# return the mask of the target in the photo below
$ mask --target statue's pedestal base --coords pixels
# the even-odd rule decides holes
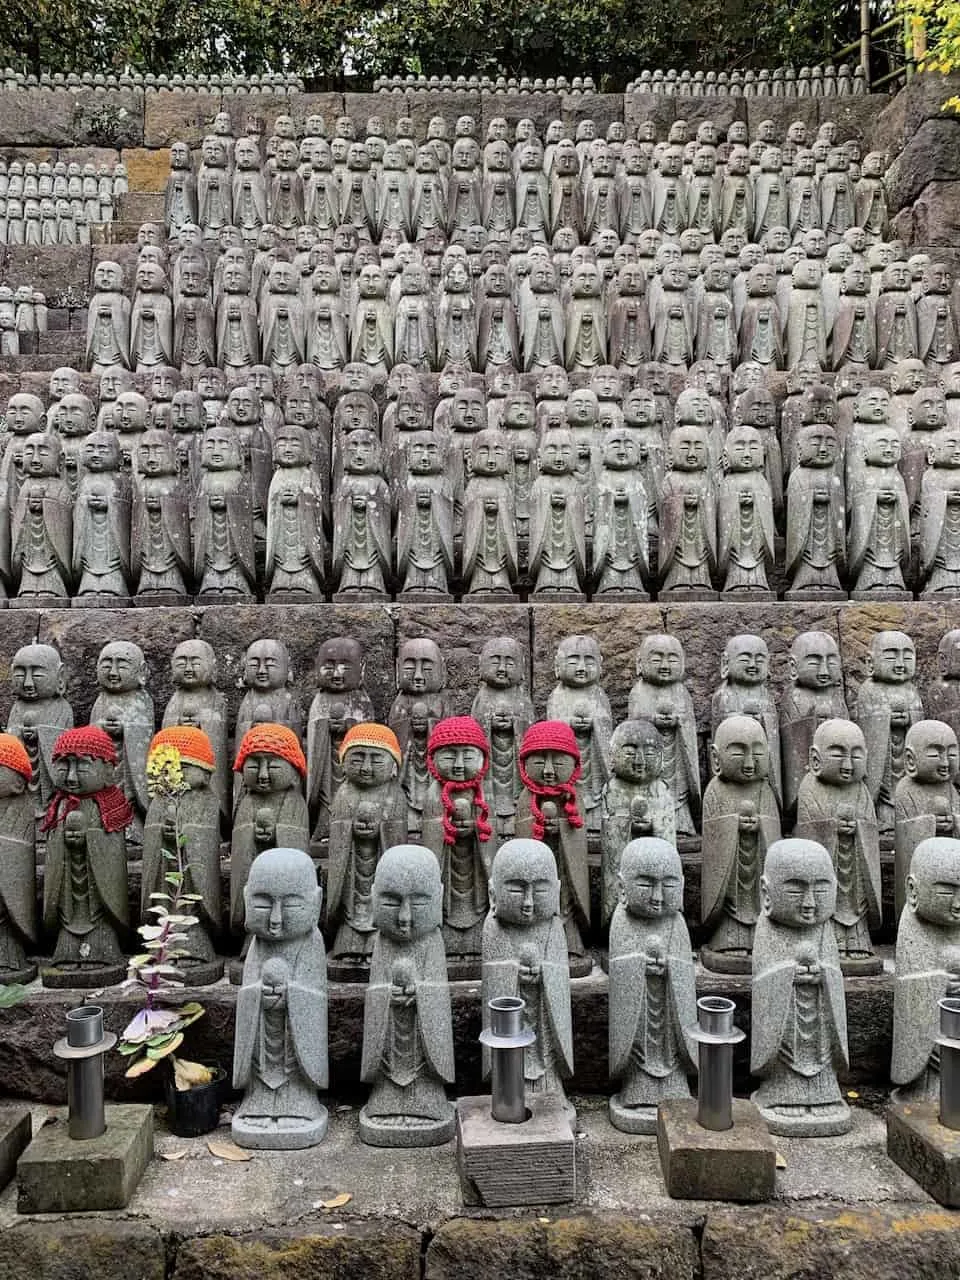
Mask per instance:
[[[895,1104],[887,1110],[887,1155],[939,1203],[950,1208],[960,1208],[960,1132],[939,1124],[939,1102]]]
[[[72,608],[77,609],[99,609],[97,610],[120,608],[127,608],[131,606],[131,598],[127,596],[119,596],[102,593],[90,593],[72,598],[70,603]]]
[[[658,592],[658,602],[674,604],[699,603],[706,603],[717,602],[720,597],[719,593],[707,587],[701,588],[672,588]]]
[[[724,603],[768,603],[776,600],[776,593],[770,589],[733,588],[721,593],[721,598]]]
[[[66,1213],[122,1209],[128,1204],[153,1154],[153,1109],[149,1105],[109,1105],[106,1110],[106,1131],[99,1138],[76,1140],[69,1138],[67,1114],[42,1128],[21,1157],[17,1166],[19,1213]]]
[[[12,609],[63,608],[70,608],[70,601],[68,597],[49,594],[35,594],[31,595],[13,597],[3,603]]]
[[[4,1189],[15,1174],[18,1160],[31,1141],[32,1131],[31,1114],[29,1108],[9,1106],[0,1108],[0,1190]]]
[[[328,1124],[328,1114],[325,1108],[319,1107],[320,1114],[308,1124],[298,1120],[295,1126],[285,1127],[284,1118],[264,1125],[251,1123],[246,1117],[238,1114],[232,1119],[231,1131],[233,1140],[242,1147],[257,1150],[300,1150],[318,1145],[326,1135]]]
[[[909,591],[892,588],[874,590],[852,591],[849,596],[852,601],[864,603],[877,602],[907,602],[913,599],[912,595]]]
[[[804,588],[787,590],[784,595],[784,600],[789,603],[798,602],[823,602],[846,601],[847,593],[839,588],[824,588],[808,587]]]
[[[609,1120],[615,1129],[626,1133],[649,1136],[656,1135],[658,1131],[658,1104],[629,1107],[623,1106],[620,1093],[611,1096],[608,1105]]]
[[[746,975],[752,973],[752,954],[748,953],[741,954],[731,951],[715,950],[704,944],[700,949],[700,961],[703,967],[713,972],[721,973]]]
[[[419,1117],[415,1123],[405,1124],[386,1124],[381,1118],[368,1116],[365,1107],[359,1112],[359,1135],[362,1143],[379,1148],[403,1148],[408,1149],[441,1145],[452,1140],[456,1126],[456,1114],[451,1103],[448,1114],[437,1120],[428,1122]]]
[[[563,1203],[572,1201],[576,1195],[575,1139],[561,1098],[551,1094],[530,1097],[530,1117],[522,1124],[504,1124],[494,1121],[490,1113],[490,1096],[462,1097],[456,1104],[457,1161],[464,1204],[498,1207]]]
[[[734,1098],[732,1112],[733,1128],[720,1132],[705,1129],[697,1123],[697,1100],[675,1099],[662,1102],[658,1110],[657,1132],[660,1161],[667,1192],[672,1198],[756,1202],[771,1199],[775,1193],[776,1149],[758,1109],[749,1101]]]
[[[874,955],[858,957],[841,956],[840,969],[844,977],[855,977],[874,976],[883,972],[883,962],[881,957]]]
[[[182,970],[185,976],[186,985],[192,987],[209,986],[221,980],[224,972],[224,960],[217,957],[212,960],[198,963],[184,964]]]
[[[37,977],[38,971],[37,965],[28,963],[22,969],[0,969],[0,985],[25,984],[32,982]]]
[[[842,1136],[852,1129],[853,1119],[849,1106],[842,1100],[828,1105],[808,1106],[798,1104],[787,1109],[760,1106],[759,1111],[770,1133],[777,1136],[806,1137]],[[759,1091],[755,1091],[750,1099],[754,1106]]]
[[[128,970],[126,963],[106,965],[74,967],[66,966],[62,968],[58,967],[40,965],[41,984],[46,988],[62,990],[67,989],[90,990],[117,985],[126,979]]]
[[[175,592],[146,591],[137,594],[132,600],[132,607],[138,608],[177,607],[187,607],[190,602],[190,597],[186,595],[181,595]]]

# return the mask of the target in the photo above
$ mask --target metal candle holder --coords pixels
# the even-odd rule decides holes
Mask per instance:
[[[940,1035],[936,1041],[940,1051],[940,1096],[939,1121],[943,1126],[953,1130],[960,1130],[960,997],[944,997],[938,1001],[940,1016]]]
[[[480,1042],[491,1050],[491,1114],[494,1121],[513,1124],[524,1122],[528,1117],[525,1102],[524,1069],[524,1048],[536,1041],[536,1034],[523,1023],[524,999],[517,997],[499,997],[488,1002],[492,1024],[480,1034]]]
[[[698,1122],[702,1128],[718,1132],[732,1128],[733,1064],[733,1045],[745,1039],[745,1032],[735,1027],[733,1020],[736,1005],[728,997],[704,996],[697,1000],[699,1026],[690,1033],[699,1045]]]
[[[68,1132],[71,1139],[84,1140],[99,1137],[106,1129],[104,1102],[104,1054],[115,1046],[118,1037],[113,1033],[105,1033],[103,1027],[103,1008],[93,1005],[84,1005],[67,1012],[67,1036],[54,1044],[54,1055],[68,1062],[67,1095],[69,1118]]]

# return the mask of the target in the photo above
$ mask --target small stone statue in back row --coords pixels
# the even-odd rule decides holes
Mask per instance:
[[[859,688],[855,718],[863,731],[867,749],[867,779],[881,834],[892,835],[894,826],[894,797],[896,785],[905,770],[905,738],[910,725],[923,718],[923,708],[916,684],[916,651],[912,639],[903,632],[882,631],[874,634],[865,665],[866,677]]]
[[[153,699],[146,687],[149,673],[144,653],[138,646],[126,641],[114,641],[104,646],[97,658],[96,675],[99,692],[90,713],[90,723],[104,729],[115,745],[120,762],[120,779],[123,790],[133,809],[134,817],[127,832],[127,842],[138,845],[142,842],[143,821],[149,803],[146,778],[147,751],[155,730],[155,716]]]
[[[684,682],[685,663],[682,647],[673,635],[648,635],[641,643],[637,658],[637,680],[631,689],[627,713],[631,720],[650,720],[661,736],[663,747],[663,777],[673,796],[677,837],[691,837],[696,835],[701,795],[696,722],[692,697]]]
[[[361,1079],[373,1087],[359,1117],[361,1141],[379,1147],[416,1147],[443,1144],[453,1136],[456,1115],[443,1086],[453,1083],[455,1074],[451,1007],[441,926],[443,889],[438,862],[431,851],[415,845],[398,845],[386,850],[377,865],[373,885],[373,913],[376,929],[365,1001]]]
[[[433,640],[421,638],[403,641],[399,648],[396,665],[397,694],[390,709],[388,724],[396,735],[403,757],[400,767],[400,782],[407,799],[406,832],[412,838],[419,838],[422,828],[424,806],[430,780],[427,764],[427,749],[429,736],[438,722],[451,714],[448,696],[445,689],[446,671],[444,660],[439,648]]]
[[[853,1121],[837,1081],[836,1070],[848,1066],[845,996],[837,946],[831,922],[836,900],[836,877],[828,851],[812,840],[793,839],[776,841],[767,852],[762,880],[762,913],[756,928],[753,957],[751,1072],[764,1078],[752,1097],[773,1135],[824,1136],[847,1133]]]
[[[610,1076],[621,1083],[608,1105],[611,1124],[627,1133],[656,1133],[657,1105],[666,1098],[689,1097],[688,1075],[696,1073],[697,1055],[690,1033],[697,1023],[694,962],[683,912],[684,879],[679,854],[669,841],[648,837],[630,841],[623,850],[618,874],[619,900],[611,920],[609,950],[609,1042]]]
[[[518,642],[506,635],[486,641],[479,658],[480,684],[471,708],[471,715],[480,725],[490,745],[490,769],[485,781],[485,792],[493,812],[493,823],[498,839],[513,836],[517,799],[523,787],[518,768],[519,748],[524,734],[536,718],[532,702],[526,688],[526,656]]]
[[[781,702],[780,717],[780,734],[783,758],[783,810],[785,824],[789,830],[794,818],[799,787],[808,767],[810,750],[817,727],[827,719],[848,719],[840,654],[835,638],[825,631],[807,631],[797,636],[791,647],[789,659],[790,684]]]
[[[325,840],[329,833],[330,807],[344,778],[339,755],[344,735],[353,725],[372,721],[374,717],[372,704],[364,686],[364,667],[362,650],[356,638],[345,636],[324,641],[318,650],[316,664],[317,689],[309,708],[306,737],[308,768],[307,798],[314,824],[313,839]]]
[[[23,744],[31,764],[32,776],[29,786],[38,815],[42,817],[52,797],[55,786],[53,779],[53,749],[60,734],[74,725],[74,711],[64,696],[66,689],[66,675],[59,653],[51,645],[27,645],[15,651],[11,663],[11,680],[14,692],[6,727],[7,732],[19,738]]]
[[[603,661],[598,643],[593,636],[575,635],[561,639],[556,651],[554,669],[558,682],[549,696],[546,709],[547,719],[566,722],[573,731],[580,752],[581,770],[579,783],[588,835],[599,836],[601,823],[601,796],[610,773],[610,738],[612,730],[612,713],[609,700],[601,685]]]
[[[904,756],[905,774],[895,786],[895,860],[894,883],[895,918],[899,919],[906,901],[906,884],[913,854],[918,844],[933,837],[954,838],[960,835],[960,800],[955,785],[960,767],[960,751],[955,733],[949,725],[937,720],[919,720],[906,733]]]

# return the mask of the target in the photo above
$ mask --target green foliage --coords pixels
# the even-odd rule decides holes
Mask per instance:
[[[946,74],[960,69],[960,0],[903,0],[901,10],[910,21],[909,25],[922,70]],[[944,103],[944,107],[960,113],[960,97],[951,97]],[[926,52],[916,48],[918,34],[923,33]]]
[[[850,0],[771,0],[761,7],[742,0],[676,0],[671,5],[650,6],[637,0],[412,0],[384,5],[376,0],[4,0],[5,21],[0,23],[0,64],[30,71],[96,71],[212,74],[294,70],[315,83],[342,79],[345,70],[365,82],[377,74],[592,74],[602,88],[619,89],[644,66],[719,68],[814,63],[856,36],[857,6]]]

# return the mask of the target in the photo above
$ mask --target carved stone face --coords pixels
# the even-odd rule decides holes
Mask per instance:
[[[854,409],[854,415],[857,421],[878,424],[884,423],[888,420],[889,412],[889,395],[884,389],[872,386],[862,391],[856,398]]]
[[[373,887],[373,910],[375,926],[386,936],[401,943],[423,938],[440,926],[442,917],[442,887],[437,859],[421,846],[396,846],[384,853],[377,865]]]
[[[378,473],[381,467],[379,443],[375,434],[368,429],[358,429],[350,431],[344,443],[344,470],[350,474],[361,475]]]
[[[676,470],[690,472],[706,470],[708,462],[708,448],[706,435],[702,428],[695,426],[680,426],[675,429],[670,438],[670,447],[671,465]]]
[[[749,426],[742,426],[731,430],[727,437],[724,451],[729,471],[736,472],[762,471],[764,464],[764,453],[763,444],[758,432]]]
[[[231,421],[240,426],[253,426],[259,420],[260,414],[259,398],[253,390],[245,386],[236,387],[231,391],[227,401],[227,414]]]
[[[442,688],[445,675],[443,660],[439,649],[433,641],[425,639],[405,641],[401,646],[397,664],[397,679],[400,692],[417,694],[439,692]]]
[[[888,468],[894,466],[899,462],[901,454],[901,443],[899,435],[895,429],[891,427],[883,426],[872,431],[864,440],[863,445],[865,462],[869,465]]]
[[[295,939],[306,935],[316,927],[320,912],[321,891],[316,882],[316,873],[308,856],[289,849],[267,850],[254,859],[244,894],[246,912],[245,925],[246,931],[271,942]],[[282,985],[274,974],[274,986]]]
[[[630,783],[648,783],[661,776],[663,751],[662,741],[656,728],[649,721],[626,721],[617,727],[611,738],[611,760],[613,773],[619,778]]]
[[[824,848],[812,841],[798,840],[777,841],[768,850],[761,882],[763,908],[774,922],[791,928],[804,929],[824,923],[831,918],[836,906],[836,877],[829,856]]]
[[[115,767],[106,761],[78,755],[69,755],[52,762],[51,769],[52,778],[56,787],[72,795],[82,796],[95,794],[115,782]]]
[[[791,676],[798,686],[816,690],[840,686],[842,678],[841,659],[836,643],[826,632],[813,631],[802,634],[795,640],[791,650],[790,665]]]
[[[928,448],[928,462],[931,467],[941,469],[960,469],[960,429],[952,428],[945,428],[934,435]]]
[[[491,908],[499,922],[511,925],[522,926],[551,919],[559,913],[560,886],[554,857],[548,846],[533,840],[511,840],[502,845],[494,860],[491,874],[490,891]]]
[[[57,697],[62,694],[63,676],[62,662],[56,650],[49,645],[29,645],[21,648],[15,653],[11,667],[11,677],[16,696],[23,701],[35,702]]]
[[[51,433],[36,433],[26,437],[23,448],[23,466],[25,474],[32,478],[52,477],[58,475],[61,462],[61,448],[59,439]]]
[[[497,689],[508,689],[522,684],[523,674],[523,666],[519,648],[515,641],[505,637],[499,637],[485,644],[480,656],[480,679],[484,684]]]
[[[946,399],[938,387],[921,387],[912,397],[910,409],[909,420],[912,427],[930,431],[938,430],[946,425],[947,417]]]
[[[78,393],[80,389],[79,374],[69,366],[54,370],[51,374],[49,382],[49,392],[51,400],[58,400],[69,393]]]
[[[765,642],[760,636],[743,634],[728,641],[721,660],[721,676],[732,683],[751,686],[758,686],[766,684],[769,671],[769,652]]]
[[[438,438],[431,432],[415,432],[407,450],[408,467],[412,475],[440,475],[443,471],[443,462]]]
[[[483,394],[479,389],[464,386],[456,393],[451,412],[451,421],[455,431],[469,433],[481,430],[485,424],[486,412]]]
[[[863,781],[866,776],[867,751],[865,739],[860,727],[846,720],[833,719],[820,724],[815,732],[810,754],[810,770],[825,785],[843,787]]]
[[[374,788],[384,785],[394,777],[397,771],[396,761],[389,751],[381,747],[358,745],[349,748],[343,759],[343,769],[345,777],[354,786],[362,788]]]
[[[363,675],[363,662],[362,651],[357,641],[348,636],[327,641],[322,644],[318,653],[317,666],[318,685],[321,689],[331,692],[353,691],[361,687]]]
[[[598,683],[602,670],[602,659],[598,645],[591,636],[574,636],[565,638],[558,646],[555,662],[555,676],[565,685],[571,688],[588,688]]]
[[[241,774],[243,787],[246,791],[257,794],[279,793],[296,788],[299,783],[299,774],[293,765],[286,759],[268,752],[258,752],[250,755],[244,761]]]
[[[195,432],[200,430],[202,423],[202,402],[197,392],[185,391],[179,391],[174,393],[171,403],[171,426],[173,430],[183,432]]]
[[[451,744],[439,748],[431,754],[437,772],[442,779],[456,781],[471,781],[479,776],[484,766],[484,755],[478,746],[460,744]]]
[[[266,639],[253,642],[248,648],[244,658],[243,681],[246,688],[264,691],[281,689],[287,684],[289,676],[289,660],[285,649],[277,640]]]
[[[509,463],[509,452],[502,433],[495,431],[482,431],[475,436],[471,454],[473,470],[475,474],[490,476],[503,476],[507,474]]]
[[[685,667],[683,651],[679,641],[669,635],[655,635],[645,638],[640,647],[637,662],[638,674],[646,681],[655,685],[664,686],[678,682],[683,679]]]
[[[552,431],[543,437],[538,452],[538,463],[541,473],[556,475],[573,474],[576,462],[575,448],[569,432],[564,431],[558,432]]]
[[[763,727],[753,717],[734,715],[724,720],[718,727],[711,750],[711,759],[714,772],[724,780],[736,785],[743,785],[767,778],[769,770],[769,748]]]
[[[923,919],[936,926],[955,929],[960,922],[960,842],[954,839],[933,837],[921,841],[915,849],[906,883],[908,905]]]
[[[146,681],[146,667],[144,654],[138,646],[126,641],[110,642],[102,648],[97,660],[96,674],[98,686],[109,693],[128,693],[143,687]]]
[[[603,445],[603,466],[609,470],[627,471],[636,469],[640,462],[639,447],[631,431],[625,428],[611,428],[605,435]]]
[[[835,465],[838,448],[836,434],[832,427],[826,424],[812,424],[802,428],[797,437],[798,465],[820,469],[829,469]]]
[[[618,876],[622,900],[630,915],[641,918],[654,919],[675,915],[682,910],[684,881],[680,859],[676,850],[665,841],[654,838],[646,838],[630,842],[623,850]]]
[[[27,393],[19,393],[10,397],[6,411],[7,425],[12,432],[19,435],[35,433],[42,427],[44,415],[43,404],[40,398]]]
[[[204,470],[213,471],[240,470],[241,462],[239,444],[232,431],[217,427],[208,429],[204,435],[201,450],[201,465]]]
[[[116,436],[111,432],[92,432],[83,443],[83,465],[88,472],[99,473],[113,472],[119,469],[120,461],[119,446]]]
[[[925,785],[943,784],[956,778],[960,765],[960,751],[954,731],[944,721],[924,720],[913,724],[907,732],[905,746],[905,772],[919,783]]]
[[[577,766],[575,757],[565,752],[553,749],[546,749],[531,753],[525,757],[524,763],[527,774],[535,785],[554,786],[569,782]]]
[[[276,465],[288,468],[307,466],[310,459],[310,442],[306,431],[295,424],[286,424],[277,428],[274,436],[273,459]]]
[[[213,686],[216,676],[216,658],[212,647],[205,641],[195,639],[182,642],[174,651],[171,660],[171,677],[173,684],[179,688],[192,689]]]

